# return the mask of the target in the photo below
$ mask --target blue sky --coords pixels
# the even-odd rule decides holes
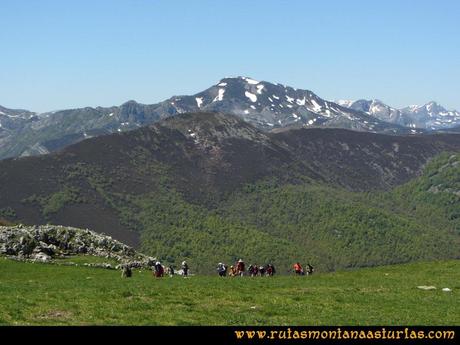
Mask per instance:
[[[75,107],[118,105],[131,99],[144,103],[155,103],[174,95],[198,93],[226,76],[246,75],[256,79],[277,82],[299,88],[309,89],[326,99],[378,98],[391,105],[398,107],[410,104],[422,104],[434,99],[448,108],[460,109],[460,0],[433,1],[415,0],[356,1],[262,0],[182,0],[67,0],[0,0],[0,104],[8,107],[44,111]]]

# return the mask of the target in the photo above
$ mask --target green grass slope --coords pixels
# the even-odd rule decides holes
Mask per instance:
[[[148,272],[135,272],[131,279],[121,279],[119,271],[80,267],[25,263],[0,258],[0,324],[7,325],[332,325],[460,325],[458,310],[460,303],[458,278],[460,271],[460,261],[429,262],[317,274],[309,277],[281,276],[257,278],[224,278],[204,276],[196,276],[186,279],[179,277],[156,279]],[[418,289],[420,285],[436,285],[436,290],[427,291]],[[449,287],[453,292],[442,292],[443,287]]]

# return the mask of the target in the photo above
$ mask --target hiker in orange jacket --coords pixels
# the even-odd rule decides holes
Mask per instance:
[[[301,266],[299,262],[298,262],[296,263],[295,263],[293,267],[294,269],[295,274],[298,275],[304,275],[304,271],[302,266]]]

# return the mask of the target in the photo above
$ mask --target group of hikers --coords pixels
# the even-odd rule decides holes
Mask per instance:
[[[232,277],[241,276],[241,277],[248,273],[250,277],[262,276],[273,276],[276,272],[274,265],[268,264],[261,266],[254,264],[249,266],[246,274],[246,267],[245,263],[241,258],[234,264],[229,267],[225,264],[221,262],[217,264],[217,272],[220,277],[226,277],[227,275]],[[178,272],[175,271],[174,266],[171,265],[167,267],[163,266],[160,261],[156,261],[152,267],[153,275],[158,278],[164,277],[166,275],[171,277],[178,273],[187,278],[189,274],[189,267],[186,261],[183,261],[181,265],[181,270]],[[296,275],[312,275],[314,271],[314,267],[307,263],[305,270],[300,263],[296,262],[293,266],[293,270]],[[122,277],[128,278],[132,276],[132,271],[130,265],[122,265]]]
[[[160,261],[156,261],[152,267],[152,270],[154,277],[160,278],[166,275],[171,277],[178,273],[184,277],[188,277],[189,273],[189,267],[186,261],[183,261],[181,265],[181,270],[178,272],[175,271],[174,266],[171,265],[167,267],[163,266]],[[122,265],[122,277],[127,278],[132,277],[132,271],[131,267],[127,264]]]
[[[229,267],[223,263],[218,263],[217,267],[217,271],[220,277],[224,277],[228,275],[233,277],[238,276],[244,276],[246,271],[246,266],[243,260],[239,259],[235,264]],[[273,276],[276,272],[274,265],[268,264],[263,266],[259,266],[255,264],[249,266],[247,271],[251,277],[260,276]]]
[[[309,275],[313,274],[314,270],[313,265],[312,267],[309,262],[308,264],[307,262],[306,269],[305,271],[304,269],[299,262],[297,262],[293,265],[294,273],[297,275]]]
[[[217,264],[217,269],[218,275],[222,277],[229,276],[245,276],[245,263],[241,258],[237,262],[228,269],[228,266],[221,262]],[[253,264],[248,267],[247,273],[252,277],[259,276],[273,276],[276,272],[274,265],[268,264],[263,266],[259,266],[255,264]],[[298,261],[293,266],[294,273],[297,275],[309,275],[313,274],[314,270],[313,266],[308,262],[305,270]]]
[[[185,277],[188,277],[189,271],[189,267],[186,261],[183,261],[181,265],[181,271],[177,272],[175,271],[174,266],[171,265],[167,267],[163,266],[160,261],[156,261],[155,265],[153,267],[153,273],[155,277],[160,278],[166,275],[170,276],[171,277],[178,273]]]

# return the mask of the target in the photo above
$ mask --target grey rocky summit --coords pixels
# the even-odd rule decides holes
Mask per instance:
[[[211,112],[217,112],[236,115],[260,129],[267,130],[289,127],[329,127],[344,128],[362,131],[383,132],[394,134],[408,131],[404,128],[386,123],[372,117],[365,113],[343,107],[336,103],[324,100],[309,90],[296,89],[285,85],[256,80],[246,77],[225,78],[207,90],[192,96],[173,97],[166,102],[178,112],[194,112],[198,111]]]
[[[433,102],[421,107],[412,106],[402,109],[392,108],[377,100],[341,101],[336,102],[324,100],[311,91],[263,81],[258,81],[248,77],[225,78],[203,91],[193,95],[174,96],[164,101],[154,104],[141,104],[134,101],[129,101],[119,106],[105,107],[89,107],[56,111],[38,114],[23,110],[13,110],[0,107],[0,159],[11,157],[38,155],[59,150],[74,143],[93,137],[107,134],[124,132],[157,122],[162,119],[183,113],[196,112],[216,112],[238,116],[259,129],[270,131],[290,127],[329,127],[390,134],[419,134],[425,131],[450,128],[460,125],[460,114],[456,111],[448,111]]]

